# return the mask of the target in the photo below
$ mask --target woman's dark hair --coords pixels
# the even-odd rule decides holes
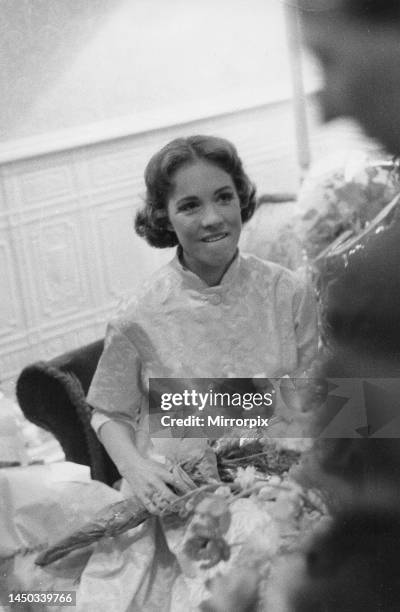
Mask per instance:
[[[230,175],[237,191],[240,200],[242,223],[248,221],[253,214],[256,206],[255,189],[244,170],[241,160],[233,144],[223,138],[208,136],[197,135],[186,138],[177,138],[165,146],[150,159],[145,171],[146,196],[145,201],[145,206],[137,213],[135,221],[135,229],[138,235],[145,238],[150,245],[160,248],[177,246],[178,242],[175,232],[168,227],[167,201],[172,188],[175,173],[182,167],[193,163],[199,160],[203,160],[218,167]]]

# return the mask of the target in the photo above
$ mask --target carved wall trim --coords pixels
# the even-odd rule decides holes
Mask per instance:
[[[250,96],[248,92],[238,92],[234,100],[231,96],[211,101],[208,105],[203,102],[198,108],[194,105],[181,107],[177,105],[174,109],[161,113],[151,112],[102,121],[47,134],[0,143],[0,164],[23,160],[49,154],[53,154],[125,138],[149,133],[172,127],[199,122],[249,110],[268,107],[288,100],[287,96],[283,97],[270,92],[269,99],[265,101],[265,92],[254,90]]]

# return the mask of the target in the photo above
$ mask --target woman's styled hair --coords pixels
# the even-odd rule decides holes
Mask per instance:
[[[145,238],[150,245],[160,248],[177,246],[178,242],[175,232],[170,228],[167,207],[168,199],[174,184],[174,175],[183,166],[192,164],[198,160],[202,160],[218,167],[229,174],[235,186],[240,201],[242,222],[248,221],[253,214],[256,206],[255,188],[245,172],[240,158],[233,144],[222,138],[211,136],[196,135],[186,138],[177,138],[165,146],[150,159],[145,171],[145,179],[146,191],[145,206],[137,213],[135,221],[135,229],[138,235]]]

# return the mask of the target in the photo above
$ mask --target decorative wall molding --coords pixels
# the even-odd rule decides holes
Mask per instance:
[[[9,163],[60,152],[99,144],[149,133],[172,127],[201,122],[207,120],[260,108],[264,108],[288,101],[290,97],[290,92],[277,95],[272,91],[267,101],[265,98],[265,92],[252,90],[251,95],[247,92],[238,92],[235,97],[215,99],[206,104],[203,100],[201,105],[177,106],[162,113],[151,112],[98,122],[31,137],[0,143],[0,164]]]

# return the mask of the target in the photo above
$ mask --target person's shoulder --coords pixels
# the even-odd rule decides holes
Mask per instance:
[[[115,326],[123,331],[129,328],[133,324],[149,314],[153,310],[158,308],[162,304],[173,289],[174,279],[174,267],[172,262],[168,262],[150,275],[131,297],[127,299],[120,305],[111,322]]]
[[[266,281],[279,283],[283,282],[291,285],[295,288],[304,284],[303,280],[299,274],[277,263],[262,259],[252,254],[245,253],[241,255],[243,269],[246,273],[250,274],[255,272],[263,277]]]
[[[304,274],[300,272],[290,270],[279,264],[245,253],[242,257],[242,262],[243,278],[245,278],[247,284],[253,286],[259,294],[266,298],[275,295],[277,299],[282,299],[288,303],[296,302],[301,299],[308,290],[307,283],[304,278]]]

